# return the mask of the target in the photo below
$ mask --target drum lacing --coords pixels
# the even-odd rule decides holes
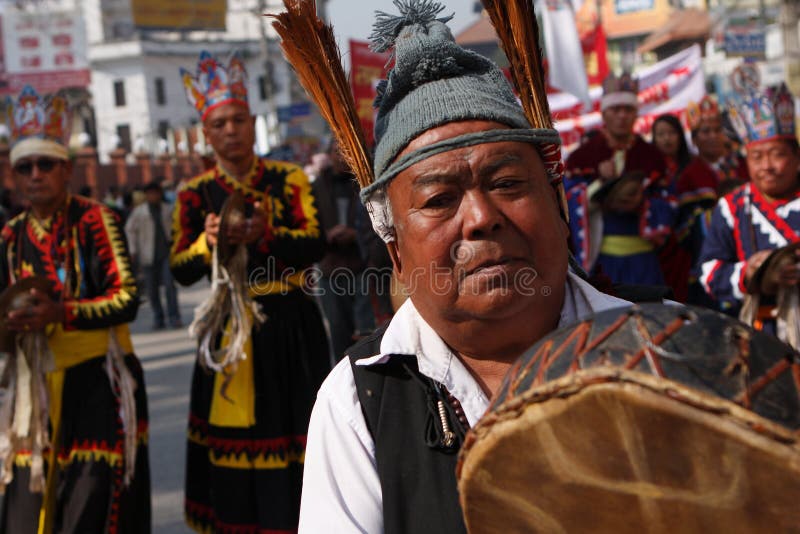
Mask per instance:
[[[669,351],[653,342],[652,339],[647,339],[638,328],[634,327],[630,329],[639,343],[660,357],[669,360],[680,362],[687,362],[693,360],[693,358],[688,358],[680,353]],[[688,309],[678,315],[687,325],[697,320],[697,315]],[[635,317],[638,321],[642,321],[643,317],[641,308],[635,306],[628,312],[631,317]]]

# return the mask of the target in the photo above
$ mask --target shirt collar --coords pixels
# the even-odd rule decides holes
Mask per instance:
[[[399,309],[390,323],[381,341],[379,354],[357,361],[355,365],[368,366],[384,363],[394,356],[416,356],[419,371],[424,375],[442,384],[460,403],[470,425],[474,425],[485,412],[489,404],[489,399],[474,377],[462,362],[418,312],[409,298]],[[629,302],[603,294],[569,271],[567,281],[565,298],[558,327],[563,327],[592,313],[611,308],[629,306]]]
[[[442,382],[455,357],[451,350],[421,316],[410,299],[407,299],[392,319],[381,341],[379,354],[358,361],[357,365],[366,366],[384,363],[393,355],[417,356],[420,371],[434,379]],[[571,271],[568,271],[564,303],[562,307],[558,328],[564,327],[597,312],[613,308],[632,306],[630,302],[602,293]]]
[[[255,183],[259,175],[261,159],[256,155],[253,159],[250,169],[247,174],[243,179],[239,180],[234,177],[233,174],[223,167],[221,163],[217,163],[216,169],[217,171],[217,176],[228,183],[241,188],[251,188]]]
[[[369,358],[359,360],[356,364],[365,366],[384,363],[393,355],[417,356],[418,361],[418,368],[423,374],[443,383],[454,356],[453,352],[427,322],[422,317],[416,309],[411,299],[407,299],[393,317],[381,341],[379,354]]]

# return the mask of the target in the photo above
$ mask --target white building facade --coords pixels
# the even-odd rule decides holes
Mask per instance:
[[[279,0],[228,0],[226,31],[160,31],[138,30],[134,27],[130,0],[84,0],[82,4],[87,30],[89,59],[92,72],[90,92],[94,106],[97,148],[102,161],[114,148],[121,147],[128,151],[156,153],[175,150],[173,131],[191,127],[199,121],[198,113],[187,102],[179,72],[181,67],[194,71],[200,51],[206,50],[225,62],[235,50],[245,62],[249,76],[249,98],[252,112],[258,117],[258,149],[264,153],[282,138],[276,111],[302,97],[293,88],[292,75],[278,48],[269,20],[260,13],[276,11],[282,5]],[[197,147],[180,146],[183,151]]]
[[[91,79],[88,93],[93,119],[88,121],[87,130],[91,133],[102,162],[108,162],[110,152],[119,147],[131,151],[155,154],[176,149],[174,131],[184,131],[199,122],[198,113],[188,104],[179,71],[182,67],[194,72],[201,50],[207,50],[225,63],[235,50],[247,65],[249,79],[249,98],[252,112],[257,116],[257,150],[264,153],[285,138],[289,127],[278,120],[278,111],[307,100],[283,57],[269,18],[262,15],[282,10],[282,0],[227,0],[226,29],[216,31],[140,30],[135,27],[133,13],[135,0],[39,0],[32,2],[0,0],[0,13],[20,9],[45,15],[58,11],[76,12],[83,20]],[[184,151],[197,148],[185,146],[178,147]]]

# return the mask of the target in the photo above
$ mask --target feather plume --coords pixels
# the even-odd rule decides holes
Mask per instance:
[[[509,61],[512,79],[517,90],[526,116],[534,128],[553,128],[546,91],[545,75],[541,48],[539,47],[540,37],[539,29],[534,9],[533,0],[481,0],[500,39],[504,51]],[[569,214],[567,200],[563,183],[559,178],[556,187],[561,213],[565,221],[569,222]]]
[[[372,164],[352,93],[341,64],[341,56],[331,27],[317,17],[315,2],[311,0],[283,0],[286,11],[276,15],[267,15],[274,18],[273,26],[282,39],[281,44],[285,57],[293,67],[301,84],[330,126],[345,160],[349,165],[361,187],[365,187],[374,181]]]
[[[539,44],[540,34],[532,0],[481,0],[500,39],[504,51],[509,61],[512,78],[520,97],[526,115],[533,128],[553,128],[547,98],[542,54]]]

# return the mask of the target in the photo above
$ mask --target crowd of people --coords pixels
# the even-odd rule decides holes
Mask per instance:
[[[712,95],[690,104],[684,114],[658,116],[647,140],[633,131],[638,112],[637,79],[626,73],[606,79],[601,105],[603,123],[562,161],[557,131],[532,125],[499,69],[490,60],[458,46],[443,21],[414,0],[406,3],[396,32],[378,40],[395,48],[392,83],[379,89],[373,184],[360,190],[336,140],[308,162],[285,162],[256,156],[244,65],[235,57],[226,65],[203,51],[194,72],[182,71],[181,77],[217,159],[215,166],[170,191],[157,179],[123,202],[119,191],[110,190],[102,203],[71,192],[67,121],[60,97],[44,98],[28,87],[13,106],[11,163],[26,208],[2,205],[6,222],[0,237],[0,288],[28,299],[0,299],[5,329],[21,347],[36,347],[34,356],[12,351],[3,382],[8,388],[0,415],[0,483],[6,488],[0,532],[149,532],[151,528],[146,388],[128,328],[145,291],[153,313],[153,329],[183,327],[176,286],[212,280],[205,323],[196,319],[189,331],[201,332],[189,406],[184,510],[187,523],[198,532],[341,532],[464,532],[453,474],[455,457],[467,431],[482,416],[515,358],[548,333],[592,313],[640,301],[669,299],[724,311],[798,345],[785,311],[800,279],[800,219],[800,159],[792,98],[785,86],[741,95],[724,111]],[[399,285],[412,296],[391,306],[389,288]],[[777,249],[788,250],[789,260],[764,270]],[[512,284],[530,270],[529,288]]]
[[[625,75],[606,79],[601,106],[603,124],[567,157],[564,178],[570,210],[571,239],[575,256],[589,275],[610,284],[663,286],[667,291],[663,295],[682,303],[703,306],[738,316],[746,299],[748,281],[773,250],[797,242],[799,223],[794,212],[800,206],[796,164],[797,152],[793,100],[785,85],[770,88],[764,93],[731,98],[736,103],[724,111],[711,94],[696,102],[690,102],[684,115],[686,129],[678,114],[659,115],[652,124],[650,143],[633,132],[637,114],[637,86],[632,77]],[[794,287],[799,268],[791,262],[771,282],[770,294],[762,300],[761,319],[774,324],[773,303],[779,287]]]

